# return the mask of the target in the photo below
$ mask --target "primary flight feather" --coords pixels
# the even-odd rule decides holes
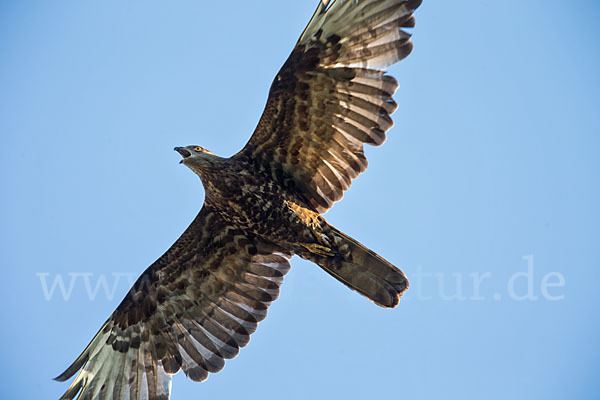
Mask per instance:
[[[204,205],[193,222],[172,247],[143,273],[114,312],[78,358],[57,380],[64,381],[80,371],[62,399],[164,399],[170,398],[171,375],[181,370],[194,381],[201,381],[224,367],[224,360],[235,357],[265,316],[270,303],[276,299],[292,254],[313,261],[338,280],[383,307],[395,307],[409,285],[403,273],[381,257],[327,223],[320,214],[329,209],[367,166],[363,144],[381,145],[393,123],[389,115],[398,107],[392,98],[397,86],[396,80],[385,74],[384,69],[408,55],[412,49],[409,33],[402,29],[414,27],[413,13],[421,0],[336,0],[331,3],[323,0],[285,63],[273,81],[265,109],[252,137],[240,152],[229,158],[222,158],[199,146],[175,147],[183,158],[181,162],[199,175],[205,189]]]

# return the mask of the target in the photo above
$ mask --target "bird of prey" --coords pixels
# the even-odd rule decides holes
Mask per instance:
[[[72,365],[56,379],[63,381],[80,372],[61,399],[117,399],[166,399],[170,398],[171,376],[181,370],[194,381],[201,381],[224,367],[225,360],[235,357],[265,316],[269,305],[276,299],[293,254],[315,263],[336,279],[382,307],[395,307],[409,285],[403,272],[375,253],[329,224],[321,215],[340,199],[351,183],[367,166],[363,144],[381,145],[393,123],[389,115],[398,107],[391,97],[399,85],[383,71],[412,52],[411,36],[404,28],[414,28],[414,12],[421,0],[322,0],[287,60],[274,79],[264,111],[252,136],[243,149],[230,158],[222,158],[199,146],[175,147],[182,157],[181,162],[199,176],[205,189],[205,202],[196,218],[170,249],[143,272],[121,303]]]

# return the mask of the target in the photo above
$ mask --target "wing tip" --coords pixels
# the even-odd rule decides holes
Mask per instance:
[[[86,351],[71,364],[66,370],[56,377],[52,378],[54,381],[63,382],[67,380],[73,376],[85,363],[88,359],[88,355]]]

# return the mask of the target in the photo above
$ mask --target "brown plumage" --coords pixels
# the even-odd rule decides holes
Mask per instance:
[[[395,307],[408,284],[403,273],[384,259],[327,223],[320,214],[341,198],[353,179],[367,168],[362,144],[381,145],[392,122],[390,115],[397,107],[392,97],[398,83],[382,70],[407,56],[412,48],[409,34],[400,29],[414,27],[413,11],[421,4],[419,0],[336,0],[330,5],[323,0],[288,59],[275,78],[264,112],[251,139],[239,153],[230,158],[222,158],[198,146],[175,148],[183,157],[182,162],[200,176],[206,192],[204,205],[195,220],[170,249],[143,273],[85,350],[57,380],[65,380],[80,372],[62,399],[101,399],[168,399],[170,395],[170,376],[181,369],[194,381],[204,381],[209,373],[221,370],[225,360],[236,356],[265,316],[268,307],[276,298],[293,254],[314,262],[339,281],[383,307]]]

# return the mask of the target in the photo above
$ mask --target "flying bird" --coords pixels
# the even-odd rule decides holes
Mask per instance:
[[[383,307],[395,307],[409,285],[403,272],[366,247],[329,224],[321,215],[340,199],[351,183],[367,166],[363,144],[381,145],[393,123],[390,116],[398,106],[391,97],[399,84],[383,70],[410,54],[412,46],[407,28],[414,27],[414,12],[421,0],[322,0],[287,60],[274,79],[264,111],[252,136],[243,149],[230,158],[222,158],[200,146],[176,147],[182,163],[199,176],[205,189],[204,204],[193,222],[169,250],[144,271],[118,307],[72,365],[56,379],[62,382],[80,371],[62,399],[168,399],[171,391],[171,376],[181,370],[194,381],[201,381],[224,367],[225,360],[235,357],[265,316],[269,305],[276,299],[293,254],[312,261],[345,285]]]

